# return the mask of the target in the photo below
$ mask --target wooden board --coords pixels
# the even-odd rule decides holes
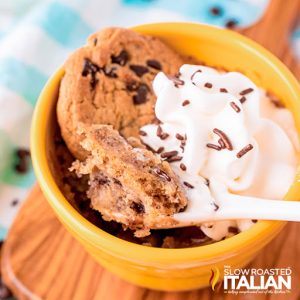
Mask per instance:
[[[4,280],[19,300],[38,299],[61,300],[92,300],[96,299],[107,300],[156,300],[231,299],[232,295],[226,295],[221,292],[215,293],[209,288],[201,290],[181,293],[172,293],[152,291],[132,285],[118,278],[102,268],[91,258],[82,247],[62,226],[43,197],[37,185],[32,191],[27,200],[22,207],[12,228],[3,250],[2,267]],[[300,293],[300,287],[298,283],[300,278],[300,265],[296,254],[300,254],[300,223],[290,223],[278,237],[262,251],[251,265],[253,267],[266,268],[291,266],[293,273],[293,289],[288,299],[299,299]],[[265,299],[265,296],[251,295],[235,297],[242,300],[257,299]],[[272,295],[267,299],[287,299]]]
[[[71,299],[132,300],[167,300],[220,299],[232,299],[233,295],[226,295],[221,291],[214,293],[209,288],[190,292],[178,293],[157,292],[141,288],[128,283],[118,278],[102,268],[88,255],[82,247],[63,227],[57,219],[43,196],[38,186],[35,186],[22,207],[11,229],[4,245],[1,257],[1,267],[3,279],[7,285],[18,299],[44,299],[55,300],[60,299],[67,300]],[[258,41],[282,59],[295,75],[300,79],[300,68],[288,44],[288,37],[300,12],[300,0],[272,0],[264,17],[256,25],[240,31]],[[261,299],[281,299],[300,300],[300,265],[297,260],[300,253],[300,223],[289,223],[276,239],[263,249],[257,258],[251,263],[251,267],[268,268],[291,267],[293,272],[292,278],[292,293],[288,295],[240,295],[233,298],[242,300]]]

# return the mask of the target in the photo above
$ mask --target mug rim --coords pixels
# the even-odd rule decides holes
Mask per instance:
[[[287,222],[281,221],[266,221],[262,220],[252,225],[249,229],[224,240],[214,242],[211,244],[194,247],[174,249],[170,249],[154,247],[150,247],[126,241],[108,233],[90,222],[81,215],[69,202],[59,189],[50,170],[49,164],[47,160],[46,139],[47,126],[50,115],[50,108],[53,104],[53,94],[56,93],[61,79],[64,73],[63,67],[61,66],[47,82],[40,95],[34,111],[31,128],[31,149],[33,165],[38,182],[42,190],[50,205],[54,208],[59,219],[72,231],[76,231],[80,236],[81,240],[99,248],[106,252],[125,259],[149,263],[156,261],[163,263],[186,263],[196,261],[207,261],[225,255],[229,256],[246,248],[250,245],[259,245],[260,241],[259,236],[265,236],[264,240],[272,238]],[[131,27],[132,30],[146,34],[152,30],[156,30],[163,33],[175,27],[177,32],[182,32],[186,33],[195,30],[200,30],[207,35],[216,35],[225,41],[227,39],[244,45],[251,48],[252,53],[260,56],[269,61],[283,76],[286,80],[286,83],[293,92],[295,97],[300,94],[300,88],[296,79],[284,64],[277,58],[267,50],[248,38],[238,33],[225,29],[209,25],[183,22],[164,22],[162,23],[152,23]],[[289,191],[284,199],[289,199],[288,195],[297,182],[296,178]],[[300,169],[295,176],[300,178]]]

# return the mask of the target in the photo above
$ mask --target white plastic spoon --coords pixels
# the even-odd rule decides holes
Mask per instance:
[[[206,222],[221,220],[253,219],[262,220],[271,220],[294,221],[300,221],[300,202],[296,201],[291,201],[260,199],[252,197],[242,196],[231,194],[227,194],[223,196],[225,200],[220,205],[218,209],[212,213],[208,213],[204,211],[181,213],[174,215],[174,219],[180,222],[174,227],[180,227],[189,226]]]

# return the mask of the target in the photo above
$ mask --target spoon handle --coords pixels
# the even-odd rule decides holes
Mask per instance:
[[[228,219],[250,219],[273,220],[296,221],[300,221],[300,202],[296,201],[270,200],[259,199],[252,197],[242,197],[235,195],[230,195],[226,201],[220,209],[216,213],[214,218],[215,220]]]

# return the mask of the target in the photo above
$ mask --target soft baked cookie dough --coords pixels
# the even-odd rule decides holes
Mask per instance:
[[[135,236],[145,236],[150,234],[149,229],[164,228],[172,227],[177,222],[170,217],[174,214],[179,212],[185,208],[187,204],[187,200],[180,183],[177,177],[171,168],[168,162],[162,161],[155,156],[152,152],[146,149],[133,147],[110,126],[104,125],[91,125],[82,129],[82,133],[85,137],[81,144],[86,151],[90,154],[83,163],[78,160],[74,162],[71,170],[75,170],[79,176],[89,174],[90,180],[89,185],[88,196],[91,200],[91,206],[96,210],[100,211],[103,217],[107,221],[113,220],[123,224],[125,228],[129,228],[136,231]]]
[[[155,97],[152,88],[152,82],[157,72],[162,71],[173,76],[184,62],[182,57],[156,38],[139,34],[128,29],[118,28],[107,28],[89,37],[87,45],[77,50],[69,57],[64,66],[65,74],[61,82],[57,107],[57,115],[62,135],[69,149],[75,157],[82,160],[87,156],[87,152],[80,146],[83,136],[78,134],[78,124],[110,124],[125,137],[137,136],[140,127],[151,122],[154,117],[153,108]]]

